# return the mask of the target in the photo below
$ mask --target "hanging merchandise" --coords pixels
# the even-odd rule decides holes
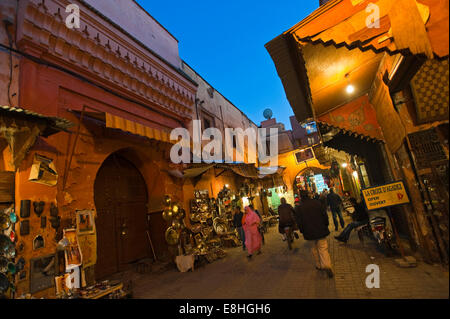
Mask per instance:
[[[340,173],[340,170],[339,163],[334,159],[331,164],[330,172],[330,176],[334,178],[339,177]]]
[[[166,195],[164,198],[164,205],[165,207],[162,216],[165,221],[170,225],[167,229],[165,233],[165,238],[167,243],[172,246],[179,244],[180,238],[180,233],[185,227],[184,220],[185,214],[184,210],[179,203],[173,202],[170,196]]]
[[[9,229],[9,228],[11,224],[10,219],[8,215],[2,212],[0,212],[0,229],[1,231]]]
[[[65,238],[68,240],[68,244],[65,248],[65,260],[66,270],[69,270],[76,266],[80,266],[82,263],[82,256],[81,251],[79,247],[77,235],[77,229],[64,229],[63,233]]]
[[[168,244],[171,245],[177,245],[179,240],[179,234],[177,230],[172,227],[170,227],[166,230],[165,234],[165,238]]]
[[[14,298],[13,296],[15,289],[14,283],[15,279],[15,275],[18,269],[14,260],[16,256],[16,251],[15,244],[17,237],[15,231],[14,231],[17,220],[15,213],[14,205],[0,211],[0,297],[5,296],[9,290],[10,297]]]

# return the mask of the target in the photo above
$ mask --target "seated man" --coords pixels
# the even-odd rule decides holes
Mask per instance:
[[[361,202],[359,204],[356,199],[352,197],[349,200],[355,209],[355,210],[352,217],[354,221],[351,223],[347,225],[347,226],[342,232],[339,236],[335,236],[335,239],[342,242],[347,243],[351,234],[352,230],[369,222],[369,217],[367,212],[364,206]]]
[[[287,240],[286,239],[284,228],[287,227],[291,226],[295,229],[296,228],[296,224],[294,216],[294,211],[293,207],[289,204],[288,205],[285,198],[281,198],[281,204],[278,208],[279,220],[279,233],[283,235],[283,240]]]

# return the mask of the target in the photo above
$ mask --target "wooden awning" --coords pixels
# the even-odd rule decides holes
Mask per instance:
[[[380,28],[368,28],[366,21],[369,14],[366,10],[369,1],[355,0],[330,0],[298,24],[265,45],[273,60],[289,101],[298,121],[308,121],[346,103],[351,98],[366,94],[370,89],[384,53],[405,55],[422,54],[431,58],[435,56],[444,57],[449,55],[448,1],[439,1],[425,0],[418,2],[414,0],[385,0],[373,1],[380,11]],[[354,96],[348,96],[345,90],[349,83],[355,86]]]
[[[346,134],[357,135],[363,139],[370,139],[382,141],[384,139],[381,128],[377,120],[376,112],[370,103],[368,95],[364,95],[346,104],[318,117],[317,122],[320,126],[327,126],[337,128]]]
[[[407,54],[424,54],[431,59],[436,55],[440,57],[448,56],[448,35],[449,31],[448,20],[448,2],[444,1],[423,0],[419,2],[415,0],[380,0],[369,3],[362,0],[332,0],[315,11],[309,16],[286,32],[294,35],[299,42],[321,43],[338,47],[346,47],[350,49],[358,48],[362,51],[370,50],[376,53],[385,52],[392,54],[400,53]],[[373,11],[378,9],[380,18],[378,27],[369,27],[367,21]]]
[[[203,174],[210,169],[214,168],[231,171],[235,174],[245,178],[255,179],[259,179],[259,173],[258,169],[254,164],[240,163],[213,163],[209,164],[205,163],[194,163],[190,164],[188,168],[183,171],[183,178],[193,178],[199,176]]]
[[[19,168],[29,150],[34,144],[38,136],[48,137],[58,132],[68,130],[74,123],[62,118],[46,116],[22,108],[6,106],[0,106],[0,138],[4,138],[7,142],[11,151],[11,164],[15,169]]]
[[[170,133],[165,131],[140,124],[136,122],[132,121],[107,113],[105,113],[106,118],[105,119],[106,123],[106,127],[110,128],[117,129],[137,135],[143,136],[147,138],[169,143],[175,144],[176,141],[170,141]]]
[[[383,142],[383,140],[378,138],[347,129],[332,125],[326,122],[316,121],[323,137],[325,143],[326,143],[337,135],[341,135],[345,136],[352,137],[358,140],[377,143],[379,142]]]
[[[122,117],[111,114],[112,113],[97,111],[99,112],[85,111],[84,112],[77,110],[69,110],[79,116],[83,113],[83,117],[88,117],[99,121],[105,123],[106,128],[116,129],[136,135],[142,136],[151,139],[159,141],[174,144],[178,141],[170,141],[170,131],[159,128],[151,127],[148,125],[144,125],[139,123],[135,121],[129,120]]]

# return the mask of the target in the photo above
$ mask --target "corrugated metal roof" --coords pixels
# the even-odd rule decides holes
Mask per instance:
[[[19,117],[37,120],[42,120],[47,121],[48,125],[47,129],[43,132],[42,136],[48,136],[53,134],[61,130],[66,130],[75,124],[70,121],[63,118],[46,116],[23,108],[18,107],[6,106],[0,106],[0,113],[8,114],[12,116],[17,116]]]

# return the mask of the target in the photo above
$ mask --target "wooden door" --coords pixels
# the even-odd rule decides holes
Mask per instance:
[[[97,211],[97,253],[96,278],[100,279],[125,269],[129,263],[136,261],[147,256],[148,252],[146,233],[147,191],[144,179],[137,168],[128,160],[118,155],[114,154],[105,160],[97,175],[94,187],[94,199]]]

